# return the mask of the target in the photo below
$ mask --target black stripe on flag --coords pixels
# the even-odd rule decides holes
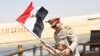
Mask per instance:
[[[44,26],[43,21],[46,16],[48,13],[48,11],[43,7],[41,7],[37,12],[35,17],[37,18],[36,21],[35,25],[34,26],[33,32],[40,38],[41,38],[41,34],[44,28]]]

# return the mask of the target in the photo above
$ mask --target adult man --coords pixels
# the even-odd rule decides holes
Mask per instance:
[[[70,56],[80,56],[78,50],[76,48],[78,44],[78,41],[76,36],[73,32],[71,28],[68,26],[63,26],[61,22],[60,23],[60,18],[53,18],[55,19],[48,20],[48,23],[52,26],[50,27],[54,29],[55,30],[56,30],[54,34],[55,43],[57,44],[60,40],[62,40],[66,42],[67,43],[68,41],[69,45],[68,48],[67,48],[61,52],[64,54]]]

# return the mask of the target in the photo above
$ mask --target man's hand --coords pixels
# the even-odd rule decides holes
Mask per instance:
[[[71,50],[68,48],[67,48],[61,52],[65,55],[69,55]]]

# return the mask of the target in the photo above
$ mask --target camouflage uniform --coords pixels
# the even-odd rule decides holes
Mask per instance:
[[[68,46],[71,50],[70,54],[68,55],[71,56],[80,56],[78,50],[76,48],[78,44],[78,42],[77,38],[73,32],[73,30],[68,26],[64,26],[66,27],[62,27],[61,30],[57,31],[57,29],[54,34],[54,37],[56,44],[61,40],[65,41],[67,44],[67,46],[69,42],[69,46]]]

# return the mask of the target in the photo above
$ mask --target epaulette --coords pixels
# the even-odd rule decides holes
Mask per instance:
[[[69,26],[63,26],[67,29],[70,30],[72,28]]]
[[[69,26],[63,26],[67,29],[67,33],[71,32],[72,30],[73,29]]]

